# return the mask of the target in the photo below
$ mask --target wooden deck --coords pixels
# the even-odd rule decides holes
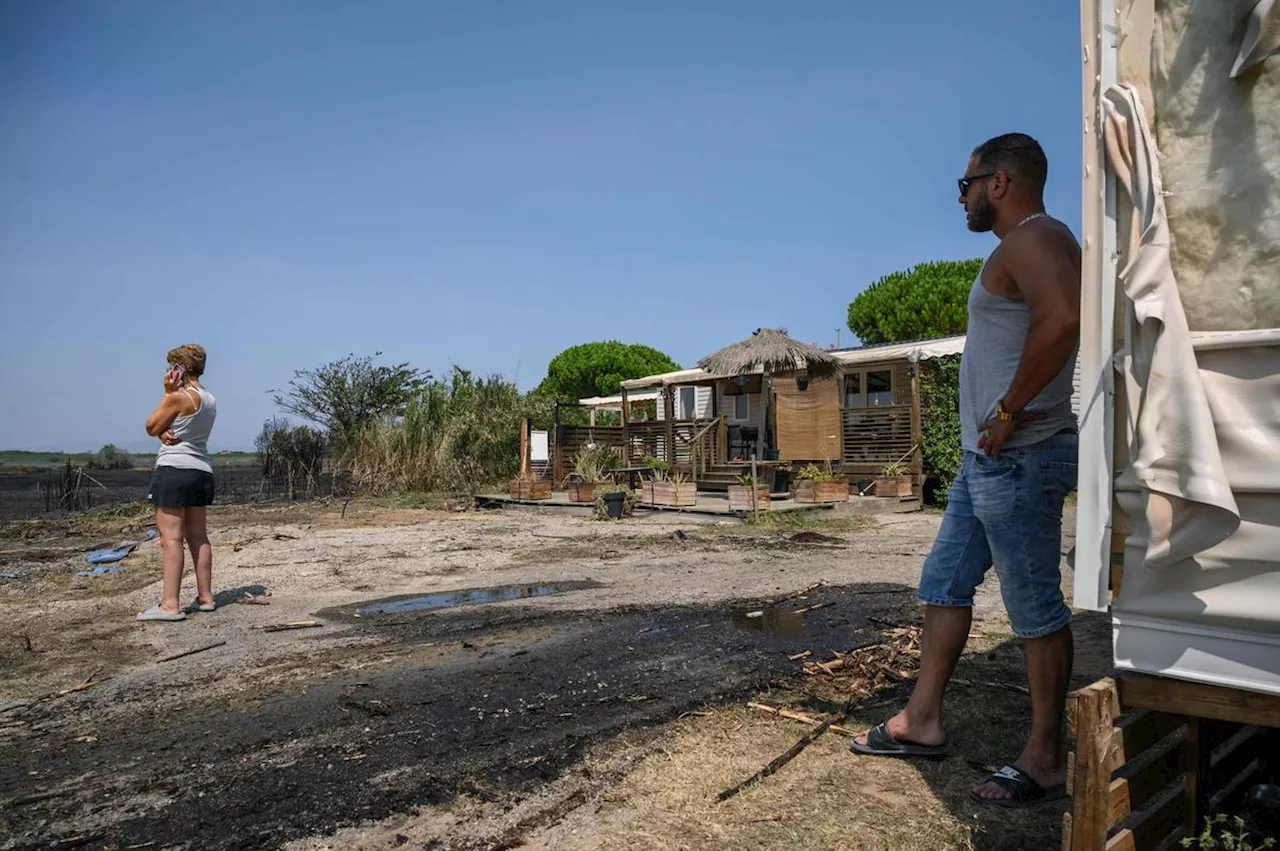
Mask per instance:
[[[838,511],[859,514],[871,514],[918,510],[918,504],[904,502],[900,500],[871,497],[851,497],[847,503],[831,504],[800,503],[788,498],[786,493],[773,496],[767,508],[762,505],[760,513],[777,513],[801,511]],[[506,493],[480,494],[475,496],[476,507],[499,507],[512,506],[566,510],[575,510],[588,515],[593,509],[592,503],[570,502],[567,491],[554,491],[550,499],[532,500],[515,498]],[[668,512],[725,517],[744,517],[744,512],[730,512],[727,494],[698,492],[696,505],[683,507],[637,503],[635,512]]]

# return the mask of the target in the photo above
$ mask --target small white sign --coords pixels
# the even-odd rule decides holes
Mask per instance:
[[[548,432],[545,430],[533,430],[531,433],[530,444],[530,461],[534,463],[542,462],[545,463],[549,461],[549,445]]]

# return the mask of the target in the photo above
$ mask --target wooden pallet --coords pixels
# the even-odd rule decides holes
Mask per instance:
[[[1068,734],[1072,744],[1068,765],[1068,790],[1073,809],[1064,815],[1063,851],[1148,851],[1176,847],[1181,838],[1195,834],[1206,816],[1242,790],[1260,767],[1259,755],[1280,744],[1280,697],[1144,675],[1124,674],[1117,680],[1107,678],[1069,695],[1067,710]]]

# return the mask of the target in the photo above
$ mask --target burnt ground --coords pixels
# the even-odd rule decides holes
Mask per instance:
[[[263,848],[464,796],[487,801],[513,801],[567,772],[580,771],[584,750],[627,729],[656,725],[699,708],[734,701],[796,674],[799,665],[787,657],[805,650],[846,649],[876,640],[877,617],[899,624],[915,619],[913,598],[904,585],[860,585],[812,589],[803,602],[753,599],[702,605],[573,610],[564,607],[578,591],[567,591],[556,608],[512,603],[433,612],[355,617],[353,611],[375,599],[321,610],[313,617],[336,628],[311,660],[312,668],[329,668],[334,676],[317,681],[250,681],[241,689],[209,689],[159,700],[153,686],[122,681],[11,709],[0,717],[21,722],[0,746],[0,849],[91,848]],[[98,714],[87,733],[65,719],[87,694],[116,705],[117,712]],[[410,650],[411,664],[359,663],[387,646]],[[439,850],[502,846],[502,841],[460,838],[428,843]],[[209,676],[235,678],[234,661]],[[830,604],[797,617],[789,612],[819,603]],[[518,843],[518,829],[505,843]]]

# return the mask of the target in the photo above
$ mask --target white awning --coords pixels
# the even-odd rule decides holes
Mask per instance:
[[[962,335],[938,339],[891,344],[833,351],[832,355],[844,365],[859,364],[889,360],[899,360],[904,358],[912,363],[963,353],[966,337]]]
[[[604,397],[591,397],[578,400],[578,404],[585,407],[600,409],[615,409],[620,410],[622,405],[622,395]],[[628,393],[628,402],[633,403],[653,400],[657,400],[661,394],[656,390]]]
[[[628,380],[621,382],[621,386],[629,391],[633,390],[679,384],[695,383],[701,381],[713,380],[719,377],[698,368],[694,368]]]

